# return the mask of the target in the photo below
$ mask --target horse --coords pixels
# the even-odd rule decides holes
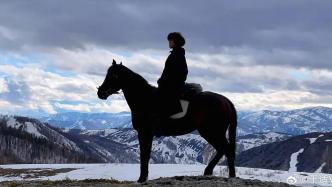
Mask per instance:
[[[165,127],[164,125],[165,133],[159,131],[158,136],[175,136],[190,133],[196,130],[208,143],[214,147],[217,152],[204,170],[204,175],[212,175],[214,168],[224,154],[227,159],[227,163],[229,170],[229,177],[236,177],[235,170],[236,129],[237,127],[237,115],[236,110],[232,102],[224,96],[219,94],[207,91],[202,91],[191,98],[186,115],[178,119],[168,119]],[[108,68],[107,74],[102,84],[98,89],[97,94],[99,99],[106,100],[111,94],[118,94],[121,89],[132,113],[132,123],[133,127],[137,132],[140,150],[140,176],[137,182],[145,182],[148,178],[148,170],[153,138],[156,134],[154,130],[156,125],[154,119],[154,110],[155,102],[152,98],[158,88],[151,85],[141,76],[120,63],[119,65],[113,58],[112,65]],[[227,129],[228,131],[228,140],[227,137]]]

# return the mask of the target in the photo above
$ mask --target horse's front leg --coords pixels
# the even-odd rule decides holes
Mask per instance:
[[[144,132],[139,132],[138,130],[138,136],[140,148],[140,176],[138,180],[139,183],[145,182],[148,178],[148,168],[152,145],[153,137],[152,133]]]

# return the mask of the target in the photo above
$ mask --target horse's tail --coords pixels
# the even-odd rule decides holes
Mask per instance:
[[[236,137],[237,121],[237,113],[234,104],[230,102],[231,104],[231,111],[230,122],[228,130],[228,132],[229,138],[228,136],[230,148],[231,152],[231,153],[235,158],[236,146]]]

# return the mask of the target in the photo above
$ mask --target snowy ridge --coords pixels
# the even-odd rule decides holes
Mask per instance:
[[[72,129],[91,130],[99,130],[113,128],[131,128],[131,115],[129,112],[111,113],[88,113],[70,112],[67,113],[62,113],[51,115],[48,117],[40,119],[41,121],[46,122],[56,127]]]
[[[285,140],[292,136],[282,133],[271,132],[267,132],[269,133],[259,133],[240,136],[237,139],[238,145],[238,152],[245,151],[252,148],[266,144],[284,140]]]
[[[332,131],[332,126],[329,124],[332,124],[332,108],[322,107],[311,107],[307,108],[285,111],[272,111],[266,110],[255,112],[239,112],[238,117],[238,134],[248,134],[260,132],[280,132],[288,134],[296,135],[305,134],[313,132],[328,132]]]
[[[55,143],[61,146],[66,147],[73,150],[81,152],[83,151],[76,145],[76,143],[70,140],[61,134],[60,134],[54,130],[53,129],[49,129],[49,132],[53,134],[53,136],[51,136],[53,139],[54,143]]]
[[[25,127],[25,131],[38,137],[41,137],[47,139],[45,136],[40,133],[39,132],[37,129],[37,127],[35,126],[36,125],[30,122],[25,122],[24,127]]]
[[[39,132],[38,127],[37,125],[30,122],[26,122],[22,123],[16,120],[15,117],[6,116],[2,116],[3,120],[6,120],[7,122],[7,127],[13,128],[16,129],[21,129],[26,132],[35,136],[36,137],[43,138],[47,139],[47,137],[43,135]]]
[[[327,140],[332,140],[332,132],[320,133],[322,132],[316,132],[303,135],[295,136],[289,138],[285,140],[264,145],[250,149],[239,154],[236,161],[238,166],[252,167],[256,167],[270,169],[277,169],[290,171],[313,172],[317,172],[332,173],[332,163],[331,165],[332,152],[330,151],[332,147],[332,142]]]
[[[77,151],[81,151],[79,147],[72,141],[50,128],[44,124],[37,120],[24,117],[6,116],[1,116],[0,114],[0,119],[6,123],[7,127],[17,129],[32,135],[38,138],[41,138],[46,139],[53,142],[54,143],[67,148]]]

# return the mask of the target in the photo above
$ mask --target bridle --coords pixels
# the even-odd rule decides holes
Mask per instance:
[[[119,90],[114,90],[113,87],[109,87],[111,88],[106,89],[106,91],[104,91],[104,94],[109,96],[110,95],[117,94],[121,93],[119,92],[120,88]],[[112,75],[112,78],[116,80],[117,82],[119,78],[118,75]],[[98,87],[97,86],[98,92],[101,86],[99,86]]]

